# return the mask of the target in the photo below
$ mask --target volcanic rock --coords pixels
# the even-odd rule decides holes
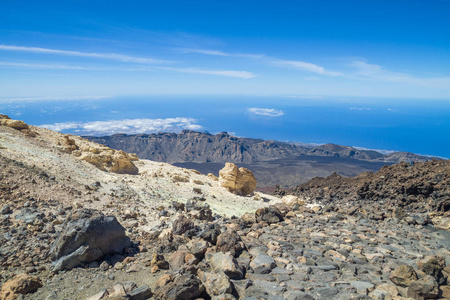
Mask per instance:
[[[259,222],[263,221],[269,223],[269,224],[276,223],[283,221],[284,219],[280,210],[274,206],[268,206],[270,207],[266,207],[258,209],[255,213],[256,221]]]
[[[64,230],[54,244],[51,251],[53,261],[54,270],[59,271],[65,269],[71,269],[83,263],[95,261],[108,254],[122,253],[125,248],[130,247],[130,239],[125,234],[125,229],[119,223],[114,216],[106,216],[102,213],[98,211],[90,209],[81,209],[74,212],[71,218],[65,223]]]
[[[180,275],[175,277],[173,281],[158,289],[154,295],[155,299],[168,300],[183,300],[194,299],[198,297],[205,289],[205,288],[201,282],[198,278],[192,275]]]
[[[439,287],[437,282],[432,276],[426,275],[426,276],[418,280],[412,282],[409,287],[407,291],[407,296],[416,299],[437,299],[439,294]]]
[[[214,272],[222,272],[226,274],[230,279],[240,279],[243,277],[243,273],[238,264],[236,260],[232,255],[219,252],[213,254],[208,258],[207,258],[211,267]]]

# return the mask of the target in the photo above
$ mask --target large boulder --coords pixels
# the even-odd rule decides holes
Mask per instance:
[[[20,295],[22,295],[35,292],[38,288],[42,287],[42,284],[38,278],[30,276],[30,275],[23,273],[17,275],[11,279],[6,282],[3,286],[0,292],[0,299],[5,300],[11,300],[16,299]]]
[[[245,196],[249,195],[253,193],[256,187],[256,180],[254,176],[251,171],[245,168],[238,168],[235,164],[227,162],[224,168],[219,171],[219,185],[225,188],[229,191],[238,195]]]
[[[114,216],[106,216],[102,213],[96,210],[86,209],[81,209],[74,212],[64,226],[65,228],[52,247],[51,251],[54,269],[56,271],[67,269],[71,269],[81,264],[98,260],[105,255],[110,254],[122,253],[126,247],[130,247],[131,243],[129,237],[126,236],[124,227],[120,224]]]

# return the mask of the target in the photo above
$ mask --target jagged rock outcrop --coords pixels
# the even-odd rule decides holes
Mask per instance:
[[[65,224],[64,230],[56,241],[51,250],[52,255],[54,270],[58,271],[66,269],[71,269],[78,266],[83,263],[88,263],[99,259],[108,254],[122,253],[126,247],[131,247],[130,239],[126,236],[124,227],[118,222],[114,216],[104,216],[101,212],[89,209],[81,209],[74,212],[72,216]]]
[[[251,171],[245,168],[238,168],[235,164],[231,163],[226,163],[224,168],[219,171],[219,185],[225,188],[231,192],[240,195],[245,196],[249,195],[253,193],[256,187],[256,180],[254,176]]]
[[[130,174],[134,175],[140,172],[133,162],[139,160],[135,154],[130,154],[123,151],[115,150],[105,146],[89,143],[85,140],[79,138],[76,140],[68,135],[65,135],[63,139],[60,143],[59,149],[64,152],[72,154],[81,160],[85,161],[95,166],[102,171],[107,171],[120,174]]]
[[[27,136],[32,137],[36,136],[36,133],[30,130],[29,126],[24,121],[11,119],[11,118],[6,115],[2,114],[0,114],[0,126],[6,126],[22,132],[26,134]]]

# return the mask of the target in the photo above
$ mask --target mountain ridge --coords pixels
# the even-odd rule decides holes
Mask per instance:
[[[372,161],[394,163],[414,161],[428,161],[431,157],[400,151],[387,154],[383,154],[375,150],[361,150],[354,147],[329,143],[317,146],[306,147],[304,144],[233,136],[225,132],[213,134],[189,130],[184,130],[179,133],[132,134],[120,134],[98,137],[86,136],[85,138],[113,148],[129,152],[135,153],[142,158],[172,163],[181,162],[194,162],[198,163],[209,162],[222,162],[247,163],[299,156],[322,156],[341,157]]]
[[[188,130],[184,130],[179,133],[163,133],[130,135],[122,134],[100,137],[84,137],[90,140],[118,150],[135,153],[141,158],[170,163],[176,166],[195,169],[205,174],[212,173],[217,175],[224,162],[231,162],[251,170],[257,179],[258,188],[272,188],[278,185],[285,187],[293,187],[318,176],[325,177],[335,172],[343,176],[355,176],[361,173],[378,171],[381,167],[403,161],[426,161],[432,158],[411,153],[399,152],[383,154],[373,150],[362,150],[352,147],[332,144],[314,145],[308,145],[270,140],[236,137],[224,132],[212,134]]]

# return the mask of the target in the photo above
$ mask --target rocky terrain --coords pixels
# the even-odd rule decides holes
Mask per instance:
[[[180,133],[166,133],[133,135],[119,134],[101,137],[85,137],[91,140],[115,149],[135,153],[141,158],[170,163],[181,167],[194,168],[205,174],[212,173],[216,175],[225,162],[231,162],[252,170],[258,182],[259,187],[273,186],[278,183],[284,186],[293,186],[303,183],[316,176],[327,176],[334,172],[344,176],[353,176],[368,171],[376,171],[386,164],[391,164],[403,161],[426,161],[430,158],[410,153],[398,152],[384,155],[378,152],[370,150],[359,150],[353,147],[330,144],[315,146],[304,144],[235,137],[225,132],[214,135],[207,133],[185,130]]]
[[[376,173],[364,173],[352,178],[344,177],[334,174],[326,178],[315,178],[308,182],[286,191],[278,191],[278,195],[293,194],[305,199],[319,201],[323,204],[341,208],[346,207],[347,211],[363,210],[369,205],[372,209],[368,217],[378,220],[390,217],[407,218],[408,222],[415,223],[414,217],[412,221],[408,214],[415,213],[425,215],[425,220],[431,216],[436,227],[450,230],[448,219],[450,215],[450,160],[433,160],[426,162],[419,162],[412,164],[402,163],[391,166],[386,166]]]
[[[383,168],[379,174],[366,174],[368,185],[352,199],[353,188],[338,180],[352,180],[334,175],[327,179],[317,179],[309,185],[290,191],[298,195],[271,196],[253,191],[256,183],[249,170],[227,164],[218,178],[212,174],[205,176],[194,170],[177,168],[168,164],[138,159],[133,155],[113,150],[75,136],[69,136],[28,125],[12,126],[12,121],[2,121],[0,128],[0,299],[294,299],[427,299],[450,298],[449,276],[450,272],[450,231],[441,229],[448,228],[448,197],[448,161],[434,161],[413,166],[403,164]],[[382,188],[382,182],[393,182],[390,187]],[[389,211],[387,203],[395,206]]]

